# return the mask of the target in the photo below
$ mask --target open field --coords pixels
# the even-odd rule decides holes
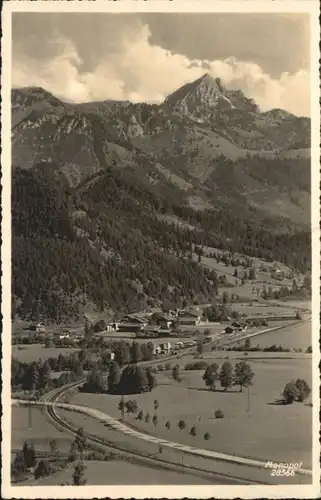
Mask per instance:
[[[55,439],[60,450],[65,452],[69,451],[70,445],[72,441],[72,436],[69,434],[59,430],[49,421],[45,414],[41,409],[32,406],[31,419],[31,430],[29,430],[29,411],[27,407],[17,407],[13,406],[11,416],[12,422],[11,447],[14,451],[21,448],[26,440],[31,441],[34,445],[36,450],[41,451],[49,451],[50,447],[49,446],[50,440]]]
[[[129,463],[123,460],[119,461],[115,460],[110,462],[96,461],[84,461],[86,468],[84,476],[87,481],[86,485],[108,485],[131,484],[136,485],[141,484],[143,479],[144,484],[156,485],[157,484],[211,484],[212,480],[200,479],[191,475],[182,473],[149,467],[141,465]],[[38,486],[51,485],[59,485],[63,482],[67,482],[72,485],[72,479],[73,467],[72,465],[59,473],[37,482]]]
[[[262,347],[269,346],[274,344],[279,345],[290,348],[299,348],[306,350],[308,346],[312,345],[312,326],[310,321],[305,321],[305,322],[296,324],[283,328],[279,330],[269,332],[265,334],[259,335],[252,339],[252,345],[258,345]],[[314,333],[318,335],[319,331]]]
[[[295,307],[292,307],[291,301],[283,306],[275,304],[276,305],[268,303],[264,304],[253,302],[239,302],[231,304],[232,310],[240,313],[241,314],[245,314],[251,317],[253,316],[257,317],[270,315],[273,316],[282,316],[280,315],[288,316],[292,314],[295,315],[296,311]]]
[[[43,361],[51,357],[57,357],[61,354],[69,354],[76,351],[80,350],[76,348],[60,347],[53,347],[45,348],[43,344],[32,344],[30,345],[12,345],[12,357],[17,358],[19,361],[24,362],[38,361],[39,358],[43,360]]]
[[[253,263],[253,266],[256,272],[256,276],[255,280],[247,281],[243,285],[241,282],[245,270],[243,266],[237,266],[238,278],[234,277],[235,267],[230,265],[226,266],[223,262],[218,262],[214,259],[208,256],[210,253],[215,252],[221,253],[221,251],[215,248],[205,247],[204,250],[205,254],[201,257],[201,262],[204,266],[217,272],[218,276],[225,275],[226,277],[227,286],[221,285],[220,290],[221,294],[224,291],[237,294],[244,299],[249,299],[258,298],[256,294],[253,296],[253,288],[258,289],[262,292],[264,287],[271,287],[273,291],[277,290],[282,286],[286,286],[291,290],[293,283],[293,278],[285,278],[281,280],[271,276],[272,269],[276,267],[286,274],[292,270],[280,262],[271,263],[258,258],[250,258]],[[298,285],[303,283],[304,275],[295,272],[295,278]],[[198,257],[195,253],[193,257],[196,262]],[[263,265],[265,270],[261,270]]]
[[[310,359],[273,359],[269,356],[269,360],[261,359],[250,361],[255,374],[254,384],[250,391],[249,402],[247,391],[241,394],[237,388],[226,393],[218,391],[214,393],[207,389],[201,377],[204,372],[196,371],[182,372],[183,380],[181,384],[173,383],[169,374],[158,374],[158,387],[152,392],[133,396],[143,411],[154,415],[153,401],[157,399],[159,403],[157,426],[139,422],[131,416],[127,417],[128,422],[144,431],[163,438],[197,447],[253,458],[280,461],[303,461],[303,467],[311,468],[312,420],[312,409],[301,403],[283,406],[273,404],[279,397],[285,384],[293,378],[305,378],[310,385],[312,376]],[[97,408],[119,419],[118,405],[120,396],[85,394],[79,393],[74,396],[72,402]],[[225,415],[225,419],[214,419],[213,411],[221,409]],[[177,424],[180,419],[186,420],[187,429],[180,431]],[[197,436],[190,436],[188,431],[195,424],[197,431]],[[217,359],[214,354],[206,356],[206,361],[213,362]],[[205,432],[212,434],[210,441],[205,441],[203,437]],[[190,357],[180,361],[182,365],[194,359]],[[164,427],[167,420],[172,423],[169,431]],[[298,427],[303,431],[298,433]]]

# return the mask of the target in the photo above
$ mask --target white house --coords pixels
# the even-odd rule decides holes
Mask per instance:
[[[36,326],[36,332],[39,333],[44,333],[46,332],[46,328],[44,323],[43,322],[39,322]]]
[[[172,344],[170,342],[166,342],[159,345],[159,346],[161,350],[161,353],[165,354],[169,354],[171,352],[172,348]]]
[[[153,354],[156,355],[162,354],[161,353],[161,347],[159,346],[155,346],[153,350]]]

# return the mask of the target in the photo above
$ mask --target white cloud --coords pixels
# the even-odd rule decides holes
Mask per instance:
[[[259,65],[245,61],[238,61],[233,58],[222,60],[191,60],[180,54],[174,54],[156,45],[151,44],[148,26],[142,25],[140,31],[122,40],[117,48],[117,52],[106,52],[92,72],[83,72],[81,68],[82,62],[72,41],[56,34],[55,41],[57,48],[57,55],[44,64],[34,59],[17,58],[13,60],[12,82],[14,86],[41,86],[62,98],[76,102],[111,99],[154,102],[161,102],[167,95],[186,83],[199,77],[206,71],[216,77],[220,77],[228,88],[240,89],[249,97],[254,99],[262,110],[281,108],[298,115],[309,115],[309,72],[301,70],[294,74],[283,73],[278,80],[265,73]]]

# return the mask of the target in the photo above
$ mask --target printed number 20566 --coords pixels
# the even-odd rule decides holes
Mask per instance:
[[[294,476],[295,474],[295,470],[293,469],[272,469],[271,474],[271,476]]]

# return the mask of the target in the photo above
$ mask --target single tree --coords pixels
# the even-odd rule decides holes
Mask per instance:
[[[80,486],[86,485],[87,481],[84,477],[84,473],[86,469],[86,466],[81,462],[79,462],[76,464],[75,465],[72,477],[73,481],[73,485]]]
[[[183,420],[179,420],[178,425],[179,429],[182,431],[184,428],[185,430],[186,424],[184,420]]]
[[[190,435],[195,436],[196,436],[196,426],[192,426],[192,428],[190,430]]]
[[[295,383],[297,390],[297,401],[302,402],[311,394],[311,390],[309,386],[305,380],[303,379],[297,379]]]
[[[125,403],[124,397],[122,396],[120,401],[118,405],[118,409],[120,410],[121,414],[122,421],[124,420],[125,408],[126,408]]]
[[[80,454],[78,448],[78,447],[75,441],[74,440],[71,444],[69,452],[69,458],[68,456],[69,461],[74,462],[80,458]]]
[[[35,479],[39,479],[41,477],[45,477],[50,475],[52,471],[52,468],[50,462],[47,460],[42,460],[38,462],[36,469],[35,468],[34,475]]]
[[[171,426],[170,420],[169,422],[168,420],[165,424],[166,429],[169,430]]]
[[[51,439],[49,445],[51,454],[55,456],[56,458],[59,454],[59,449],[58,451],[57,441],[55,439]]]
[[[150,414],[147,412],[145,416],[145,423],[148,423],[150,420]]]
[[[134,341],[133,342],[131,346],[131,363],[135,364],[135,363],[139,362],[142,358],[141,346],[138,342]]]
[[[89,372],[87,376],[87,380],[85,386],[85,390],[88,392],[100,394],[105,393],[106,389],[104,378],[102,373],[97,367],[93,367],[95,368]]]
[[[109,371],[107,382],[108,386],[108,392],[113,394],[117,392],[118,390],[118,386],[120,382],[121,377],[121,373],[120,368],[117,362],[113,361],[110,366]]]
[[[152,419],[152,421],[155,427],[156,427],[158,423],[158,419],[157,415],[154,415]]]
[[[250,338],[246,338],[244,346],[246,350],[249,350],[251,347],[251,342]]]
[[[144,413],[143,410],[140,410],[137,416],[137,420],[142,421],[144,417]]]
[[[240,387],[240,392],[244,391],[243,390],[243,387],[248,387],[252,385],[253,383],[254,374],[249,364],[248,365],[245,361],[241,361],[235,364],[233,383],[235,385],[239,385]]]
[[[210,433],[206,432],[204,435],[204,440],[209,440],[211,436],[210,437]]]
[[[295,381],[291,381],[287,383],[283,391],[283,397],[286,404],[292,404],[295,400],[297,398],[298,392],[297,387]]]
[[[255,269],[251,267],[249,270],[249,280],[256,280],[256,273]]]
[[[172,377],[174,381],[179,382],[181,381],[180,369],[180,365],[176,364],[172,369]]]
[[[157,399],[155,399],[154,402],[154,410],[157,411],[159,407],[159,403]]]
[[[26,469],[28,469],[35,466],[36,464],[36,455],[35,450],[33,444],[31,444],[27,441],[25,441],[22,450]]]
[[[205,382],[205,385],[210,388],[210,389],[215,391],[216,389],[216,381],[219,377],[218,372],[218,366],[215,362],[207,367],[202,378]]]
[[[129,400],[125,403],[125,407],[128,414],[133,413],[131,414],[135,414],[138,412],[139,408],[138,404],[136,400]]]
[[[75,443],[78,451],[81,456],[87,447],[87,439],[85,430],[82,427],[77,430],[77,431],[75,439]]]
[[[15,456],[13,463],[12,461],[11,469],[11,473],[13,478],[17,480],[21,475],[22,474],[27,470],[24,457],[24,453],[20,450]]]
[[[229,361],[225,361],[222,366],[219,375],[220,383],[226,392],[228,388],[232,386],[233,382],[233,369],[232,365]]]
[[[144,371],[146,371],[147,383],[148,390],[151,391],[156,387],[157,387],[157,381],[155,376],[153,373],[151,368],[149,367]]]

